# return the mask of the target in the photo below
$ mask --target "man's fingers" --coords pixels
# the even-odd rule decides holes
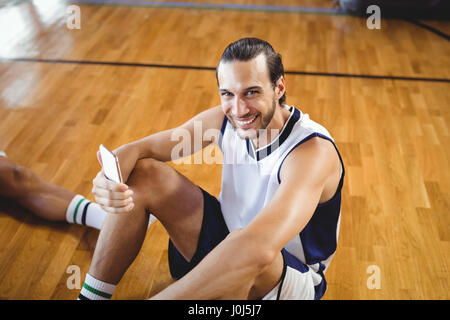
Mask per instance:
[[[130,204],[124,207],[118,208],[110,207],[102,205],[100,205],[103,210],[109,213],[114,214],[121,214],[128,213],[133,209],[134,205],[133,203]]]
[[[134,205],[133,199],[131,197],[123,200],[112,200],[99,197],[96,197],[96,203],[97,203],[106,207],[115,208],[122,208],[127,207],[132,204]]]
[[[106,198],[112,200],[124,200],[130,198],[133,194],[132,190],[130,189],[124,192],[121,192],[113,191],[101,188],[94,186],[92,190],[92,193],[100,198]]]
[[[94,186],[96,186],[100,188],[106,189],[118,192],[124,192],[128,190],[129,189],[127,185],[122,183],[117,183],[113,181],[107,179],[103,173],[103,171],[100,171],[94,179],[93,182]]]
[[[131,211],[134,207],[134,203],[132,198],[133,192],[127,185],[108,180],[104,175],[103,171],[102,169],[93,180],[93,186],[92,193],[94,194],[96,202],[103,208],[106,212],[114,214],[127,213]]]

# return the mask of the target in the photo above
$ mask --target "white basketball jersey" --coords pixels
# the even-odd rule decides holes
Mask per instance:
[[[342,160],[332,138],[327,130],[322,126],[311,120],[308,115],[293,107],[283,105],[290,111],[290,115],[282,130],[271,143],[256,150],[251,141],[240,138],[232,124],[224,118],[221,137],[219,144],[223,153],[222,184],[219,199],[225,221],[230,232],[248,225],[256,216],[271,200],[280,185],[280,167],[287,156],[296,146],[316,136],[332,141],[341,160],[342,168],[341,180],[336,194],[327,202],[319,204],[310,221],[300,233],[285,246],[286,250],[310,268],[314,272],[313,281],[320,297],[325,292],[326,284],[323,275],[331,260],[336,249],[339,229],[340,207],[340,199],[344,173]]]

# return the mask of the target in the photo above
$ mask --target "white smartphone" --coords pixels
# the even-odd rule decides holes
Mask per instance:
[[[123,183],[120,167],[119,162],[117,156],[101,144],[99,148],[100,153],[102,162],[103,168],[104,173],[107,179],[111,180],[117,183]]]

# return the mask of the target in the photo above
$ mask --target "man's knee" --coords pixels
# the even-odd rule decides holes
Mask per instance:
[[[162,206],[178,211],[181,209],[176,205],[180,202],[184,203],[183,209],[191,211],[199,204],[202,204],[203,195],[200,190],[186,178],[179,173],[167,163],[149,158],[139,160],[136,164],[134,169],[127,182],[127,184],[132,190],[134,194],[133,199],[142,206],[152,212],[162,214],[161,212],[166,210],[160,210]]]
[[[171,173],[170,172],[171,167],[163,162],[150,158],[146,158],[144,159],[138,160],[127,182],[128,185],[134,187],[139,190],[148,190],[154,187],[161,188],[161,186],[166,184],[170,178]]]
[[[150,158],[138,160],[127,182],[127,183],[134,192],[134,198],[139,201],[139,200],[143,201],[145,205],[148,205],[151,200],[157,196],[162,199],[168,193],[171,177],[171,167],[163,162]]]
[[[160,161],[150,158],[144,158],[146,159],[142,159],[138,160],[130,176],[131,177],[137,178],[153,176],[153,177],[158,176],[162,166]]]

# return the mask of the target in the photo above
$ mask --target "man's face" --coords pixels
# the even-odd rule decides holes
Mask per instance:
[[[219,91],[223,111],[231,123],[235,128],[240,138],[244,139],[248,138],[252,139],[257,137],[260,129],[266,129],[272,119],[278,103],[278,98],[272,85],[267,68],[266,58],[263,53],[251,60],[247,61],[233,61],[219,64],[218,73]]]

